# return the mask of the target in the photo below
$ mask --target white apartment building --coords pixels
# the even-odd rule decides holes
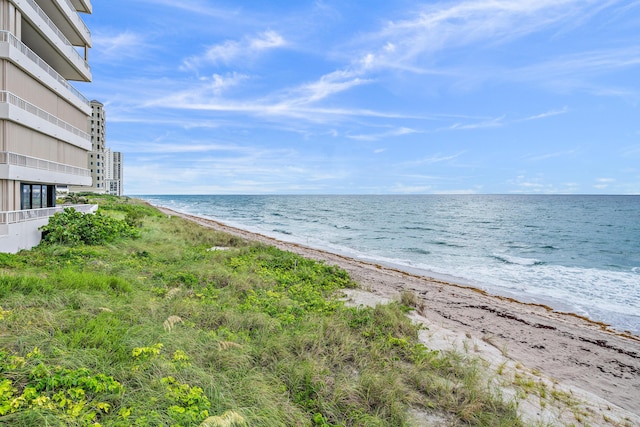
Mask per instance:
[[[94,100],[90,102],[91,107],[90,130],[92,149],[88,156],[87,162],[92,178],[92,182],[90,186],[72,186],[68,187],[69,192],[90,192],[100,194],[108,194],[122,196],[122,153],[113,151],[106,147],[106,112],[103,104],[98,101]]]
[[[123,154],[120,152],[114,152],[109,149],[105,150],[105,158],[107,174],[105,176],[105,193],[119,196],[123,196]]]
[[[88,125],[91,109],[90,103],[69,81],[90,82],[92,78],[86,55],[91,44],[91,34],[79,14],[92,12],[91,0],[0,0],[0,251],[13,252],[36,245],[40,240],[41,234],[38,230],[57,209],[55,205],[56,185],[91,185],[92,177],[87,165],[87,153],[92,148]]]

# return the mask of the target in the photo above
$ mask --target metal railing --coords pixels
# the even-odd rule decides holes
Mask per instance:
[[[63,2],[67,4],[67,5],[71,10],[73,14],[74,12],[77,16],[77,11],[75,7],[70,1],[71,0],[63,0]],[[91,34],[86,24],[78,15],[78,18],[79,22],[83,27],[84,31],[86,31],[86,33],[90,35]]]
[[[96,205],[86,204],[81,205],[67,205],[55,207],[28,210],[8,211],[0,212],[0,224],[13,224],[51,217],[56,213],[61,212],[66,208],[71,207],[80,212],[85,213],[89,213],[95,210]]]
[[[77,128],[53,115],[10,92],[6,91],[0,91],[0,103],[8,103],[16,107],[32,114],[76,135],[90,142],[91,138],[89,134]]]
[[[34,52],[11,33],[7,31],[0,31],[0,42],[5,42],[17,49],[34,63],[47,73],[79,99],[84,104],[90,108],[90,102],[79,90],[74,87],[63,77],[58,73],[46,62],[42,59]]]
[[[45,22],[64,44],[68,46],[73,55],[75,55],[81,62],[84,66],[87,71],[90,71],[90,67],[86,60],[82,56],[69,41],[66,37],[34,0],[25,0],[36,12]]]
[[[85,169],[67,165],[46,160],[27,156],[11,152],[0,152],[0,164],[5,164],[49,171],[84,177],[91,177],[91,173],[89,169]]]

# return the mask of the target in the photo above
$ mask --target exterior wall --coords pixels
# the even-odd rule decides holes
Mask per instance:
[[[48,223],[48,218],[56,212],[63,211],[62,207],[57,208],[41,209],[22,212],[28,212],[29,214],[25,220],[18,222],[5,221],[0,223],[0,252],[15,253],[23,249],[29,249],[37,245],[41,239],[41,231],[38,229]],[[97,209],[97,205],[78,205],[74,208],[85,213],[94,213]]]
[[[1,89],[8,91],[48,112],[63,121],[85,132],[88,132],[87,123],[87,114],[76,107],[49,88],[10,62],[5,60],[3,65],[6,77],[0,84]]]
[[[6,151],[15,153],[81,168],[86,168],[86,162],[87,150],[69,144],[52,137],[39,133],[19,124],[7,121],[3,121],[3,125],[5,129],[4,135],[0,136],[0,140],[3,140],[0,145],[5,147]]]
[[[37,228],[47,223],[48,217],[55,212],[55,185],[86,185],[91,183],[90,171],[87,167],[87,154],[91,147],[88,118],[91,111],[87,100],[70,84],[68,80],[91,81],[91,74],[87,63],[72,45],[86,49],[91,46],[90,34],[78,12],[91,13],[91,0],[0,0],[0,252],[11,252],[32,247],[40,242],[41,234]]]

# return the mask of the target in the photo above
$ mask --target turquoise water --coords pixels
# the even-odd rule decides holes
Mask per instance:
[[[154,204],[217,220],[233,226],[365,260],[388,264],[410,271],[482,288],[492,293],[514,297],[523,301],[547,304],[558,310],[572,312],[611,324],[615,328],[640,334],[640,196],[541,196],[495,195],[356,196],[164,196],[139,196]]]

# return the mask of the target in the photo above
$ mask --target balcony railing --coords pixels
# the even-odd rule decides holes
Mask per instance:
[[[81,205],[67,205],[56,207],[26,210],[0,212],[0,224],[13,224],[51,217],[58,212],[62,212],[65,208],[72,207],[76,210],[83,213],[89,213],[96,210],[96,205],[86,204]]]
[[[0,31],[0,42],[8,43],[12,46],[17,49],[34,63],[40,67],[44,71],[52,77],[75,96],[80,99],[80,101],[88,107],[90,107],[90,102],[81,92],[74,87],[64,78],[34,52],[18,39],[11,33],[6,31]]]
[[[66,37],[34,0],[25,0],[36,12],[45,22],[50,28],[58,37],[69,49],[70,54],[77,57],[81,62],[85,68],[88,73],[90,71],[90,67],[86,60],[82,56],[69,41]]]
[[[0,152],[0,164],[5,164],[43,170],[77,176],[87,177],[91,177],[91,173],[89,169],[85,169],[67,165],[37,158],[27,156],[11,152]]]
[[[91,140],[90,135],[53,115],[45,111],[10,92],[4,91],[0,91],[0,103],[8,103],[18,108],[30,113],[55,125],[62,129],[72,133],[77,136],[90,142]]]
[[[72,4],[70,0],[63,0],[64,4],[65,2],[71,10],[73,12],[77,14],[77,12],[76,7]],[[79,17],[79,22],[82,26],[85,32],[90,35],[91,34],[85,22],[80,18]]]

